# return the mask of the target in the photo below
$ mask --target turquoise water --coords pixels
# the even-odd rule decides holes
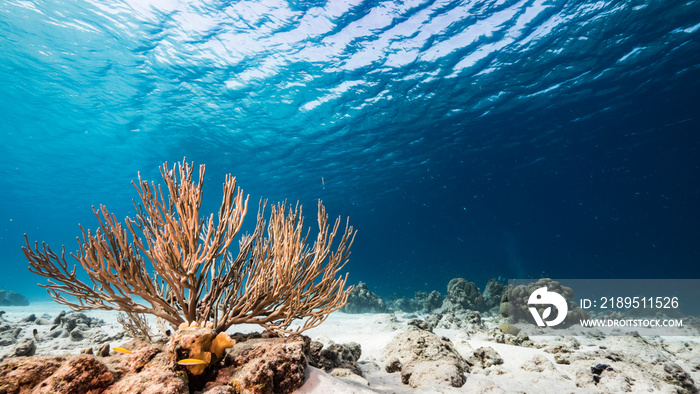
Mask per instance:
[[[314,222],[316,198],[323,199],[331,216],[349,216],[358,233],[348,267],[351,282],[363,281],[382,295],[444,288],[451,277],[464,277],[482,286],[489,277],[700,278],[700,135],[700,3],[696,1],[249,1],[6,1],[0,4],[0,232],[0,287],[38,297],[42,295],[21,251],[24,233],[57,249],[65,243],[69,252],[77,247],[78,224],[95,228],[91,207],[106,204],[119,218],[135,214],[131,200],[138,197],[130,183],[140,170],[145,179],[159,180],[158,165],[186,158],[207,165],[205,210],[216,210],[225,173],[233,173],[255,206],[259,199],[301,201],[306,208],[308,225]]]

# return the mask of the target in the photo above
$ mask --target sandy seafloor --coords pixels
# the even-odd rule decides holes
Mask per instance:
[[[497,343],[487,338],[486,331],[475,334],[456,329],[433,329],[436,335],[449,338],[465,360],[479,347],[492,347],[502,358],[504,364],[485,369],[476,368],[466,375],[466,382],[460,389],[443,384],[412,388],[402,383],[400,373],[388,373],[383,369],[387,360],[383,350],[395,336],[410,329],[406,322],[420,316],[405,314],[349,314],[335,311],[322,325],[305,332],[311,339],[326,344],[356,342],[361,345],[362,353],[359,363],[365,379],[369,385],[333,377],[318,369],[309,366],[305,384],[296,393],[314,394],[327,393],[505,393],[552,393],[649,392],[684,393],[694,390],[665,380],[663,371],[667,364],[674,363],[681,367],[694,382],[700,382],[700,336],[639,337],[629,336],[574,336],[581,346],[577,349],[567,349],[574,355],[603,350],[621,357],[608,360],[617,373],[609,375],[611,380],[599,385],[590,383],[583,368],[555,363],[555,355],[546,349],[561,345],[565,348],[571,337],[547,336],[530,336],[536,347],[526,347]],[[5,313],[2,317],[5,321],[15,322],[32,314],[40,318],[44,313],[53,318],[62,311],[69,311],[66,307],[52,302],[42,302],[23,307],[0,307]],[[36,355],[78,354],[81,349],[92,346],[88,343],[72,342],[69,337],[39,341]],[[84,312],[87,316],[102,319],[106,324],[101,327],[110,337],[123,330],[116,319],[118,312],[94,310]],[[227,332],[259,332],[262,328],[252,325],[240,325],[230,328]],[[542,356],[551,362],[534,371],[523,366]],[[30,325],[20,333],[20,338],[32,337],[32,330]],[[40,338],[51,326],[35,325]],[[132,339],[125,336],[122,340],[110,344],[113,348]],[[488,317],[483,319],[487,329],[495,326]]]

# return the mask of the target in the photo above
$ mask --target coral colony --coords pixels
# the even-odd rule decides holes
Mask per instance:
[[[103,206],[93,210],[100,226],[94,231],[82,229],[78,251],[70,254],[82,267],[91,281],[87,283],[80,280],[75,267],[69,270],[64,247],[60,257],[45,244],[31,246],[26,235],[23,250],[30,264],[30,271],[49,279],[43,286],[57,302],[77,311],[96,309],[123,311],[135,331],[149,331],[143,314],[153,315],[179,329],[171,336],[167,349],[171,363],[186,366],[191,375],[199,375],[209,366],[221,361],[225,350],[236,343],[224,332],[233,325],[247,323],[258,324],[273,333],[298,333],[319,325],[333,312],[344,306],[352,289],[346,286],[347,277],[337,276],[347,261],[355,233],[347,222],[335,252],[331,253],[331,247],[340,227],[340,217],[331,228],[321,200],[318,205],[318,234],[312,245],[307,245],[308,231],[304,232],[301,206],[287,207],[286,203],[272,206],[268,225],[264,219],[266,203],[260,202],[254,233],[240,236],[237,253],[232,253],[232,246],[247,214],[248,200],[231,175],[227,175],[223,187],[223,198],[218,215],[200,216],[205,165],[200,165],[198,180],[193,180],[193,167],[184,160],[170,168],[166,162],[160,169],[165,187],[142,180],[140,173],[134,185],[141,201],[135,204],[137,215],[120,222]],[[289,328],[293,321],[301,322],[294,328]],[[114,348],[124,354],[128,349]]]

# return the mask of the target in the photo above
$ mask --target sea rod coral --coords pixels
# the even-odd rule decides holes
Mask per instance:
[[[347,221],[336,250],[330,251],[340,225],[340,217],[330,228],[324,206],[318,202],[318,232],[313,245],[308,245],[309,230],[304,231],[302,210],[298,203],[295,207],[283,203],[272,206],[268,225],[264,219],[265,203],[260,202],[255,230],[239,237],[237,254],[230,253],[247,211],[249,196],[244,197],[233,176],[227,174],[223,188],[223,199],[217,216],[200,217],[205,166],[200,165],[198,180],[193,180],[193,167],[184,160],[169,168],[167,161],[160,169],[166,187],[142,180],[140,172],[137,183],[132,181],[141,201],[134,203],[137,213],[134,219],[128,217],[121,223],[103,205],[93,210],[100,227],[94,232],[81,228],[82,236],[78,237],[79,249],[71,255],[86,271],[89,283],[80,280],[75,266],[69,270],[64,246],[60,257],[44,243],[31,246],[25,233],[26,247],[22,248],[30,264],[30,271],[49,279],[43,286],[56,301],[77,311],[93,309],[118,310],[133,314],[150,314],[162,318],[174,326],[194,322],[203,325],[209,321],[217,332],[223,332],[232,325],[246,323],[258,324],[269,330],[283,333],[300,332],[321,324],[328,315],[345,304],[351,288],[345,288],[347,277],[338,274],[347,261],[355,233]],[[302,321],[294,330],[289,326],[294,320]],[[64,296],[73,296],[77,301],[70,300]]]

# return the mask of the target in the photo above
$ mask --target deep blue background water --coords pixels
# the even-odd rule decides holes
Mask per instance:
[[[23,235],[74,251],[79,223],[94,229],[91,206],[105,204],[120,217],[134,214],[131,199],[138,197],[130,183],[140,170],[146,179],[158,180],[160,163],[186,158],[207,165],[205,205],[208,211],[216,210],[225,173],[233,173],[255,207],[258,199],[302,201],[307,211],[307,224],[315,224],[315,199],[323,199],[331,216],[349,216],[358,233],[348,267],[352,282],[364,281],[382,295],[444,288],[451,277],[464,277],[482,286],[489,277],[630,278],[699,278],[700,269],[700,2],[696,1],[293,1],[32,1],[5,0],[0,5],[0,287],[34,296],[41,293],[22,253]]]

